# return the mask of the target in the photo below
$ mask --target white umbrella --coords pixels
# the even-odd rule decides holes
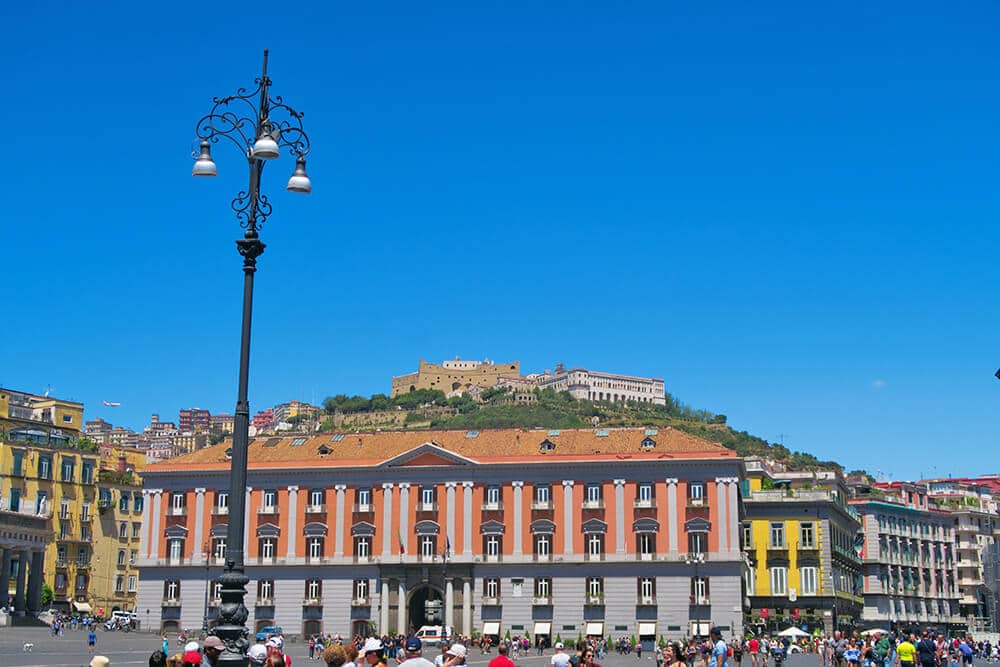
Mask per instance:
[[[860,633],[861,635],[866,636],[878,635],[885,634],[889,634],[887,630],[876,628],[872,629],[866,630]]]
[[[807,633],[796,627],[792,626],[778,633],[779,636],[786,637],[790,637],[797,638],[802,637],[806,637],[809,635]]]

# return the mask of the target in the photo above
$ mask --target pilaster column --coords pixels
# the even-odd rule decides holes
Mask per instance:
[[[406,594],[405,581],[401,578],[398,582],[397,597],[397,633],[407,635],[409,634],[409,630],[406,624]]]
[[[149,544],[149,555],[152,560],[158,558],[158,549],[161,535],[160,522],[162,507],[162,499],[163,489],[153,489],[149,492],[153,494],[153,500],[151,528],[151,532]]]
[[[44,551],[31,551],[30,568],[28,575],[27,610],[33,613],[40,611],[41,607],[41,591],[43,580]]]
[[[573,501],[573,492],[574,480],[563,480],[564,496],[563,508],[564,512],[563,522],[564,532],[564,555],[573,555],[574,532],[573,529],[573,514],[574,510]]]
[[[512,481],[513,493],[513,555],[518,556],[522,555],[523,507],[523,481]]]
[[[738,552],[740,548],[740,520],[738,499],[739,491],[738,484],[740,480],[736,477],[731,477],[727,479],[728,507],[728,513],[730,525],[730,535],[729,542],[731,551]]]
[[[205,488],[201,487],[195,489],[196,496],[195,501],[195,517],[193,537],[193,552],[192,563],[203,563],[207,555],[203,553],[204,513]]]
[[[408,545],[409,537],[409,497],[410,483],[403,482],[398,484],[400,497],[399,538],[403,541],[404,545]],[[400,631],[405,633],[405,629]]]
[[[243,551],[245,559],[249,553],[248,548],[250,536],[251,514],[251,509],[252,487],[248,485],[245,490],[245,495],[244,530]]]
[[[456,521],[455,500],[455,491],[457,484],[456,482],[445,482],[446,496],[446,544],[451,543],[451,550],[454,550],[456,544],[455,525]]]
[[[19,559],[16,583],[15,604],[14,603],[15,611],[18,616],[23,616],[26,608],[26,589],[27,573],[30,566],[30,550],[21,550],[19,553]]]
[[[444,624],[447,626],[454,627],[454,583],[451,577],[445,579],[445,619]]]
[[[462,616],[463,624],[462,635],[471,636],[472,624],[472,620],[471,599],[472,595],[471,590],[471,581],[467,578],[462,581],[463,597],[463,603]]]
[[[716,485],[718,526],[717,532],[718,536],[718,549],[720,553],[725,553],[729,551],[728,541],[729,529],[727,513],[726,492],[725,486],[726,478],[717,477],[715,480]]]
[[[392,511],[393,483],[382,483],[383,492],[383,548],[382,552],[383,558],[387,558],[391,555],[392,535]]]
[[[381,585],[380,602],[380,621],[379,634],[385,635],[388,634],[389,612],[390,597],[389,592],[389,583],[387,579],[382,579]]]
[[[336,494],[335,519],[335,557],[342,557],[344,554],[344,536],[345,514],[345,497],[346,485],[342,484],[338,484],[334,486]]]
[[[463,500],[463,555],[472,556],[472,493],[474,484],[470,481],[462,482],[464,495]]]
[[[667,504],[668,526],[668,550],[670,555],[674,556],[678,554],[678,511],[677,490],[678,478],[667,478]]]
[[[615,520],[616,524],[615,537],[616,553],[623,554],[626,552],[625,538],[625,522],[624,491],[625,479],[614,479],[615,493]]]
[[[0,549],[0,606],[8,604],[9,596],[9,584],[11,576],[11,564],[13,552],[11,548]]]
[[[149,555],[149,547],[150,541],[149,536],[151,520],[150,522],[152,509],[149,497],[150,491],[143,488],[142,493],[143,502],[142,507],[140,540],[139,555],[144,558]]]
[[[287,542],[287,558],[294,558],[296,555],[296,541],[298,529],[297,525],[298,513],[298,505],[299,485],[290,485],[288,489],[289,502],[288,503],[288,519],[287,523],[288,527]]]

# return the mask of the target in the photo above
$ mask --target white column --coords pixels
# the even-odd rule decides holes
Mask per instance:
[[[383,635],[388,634],[389,612],[390,597],[389,592],[389,583],[387,579],[382,579],[381,588],[381,593],[380,622],[379,633]]]
[[[446,490],[446,538],[451,545],[451,549],[454,550],[456,542],[455,527],[456,520],[455,497],[456,482],[446,482],[445,486]]]
[[[513,493],[513,551],[513,555],[518,556],[522,555],[523,505],[523,481],[512,481]]]
[[[740,547],[740,529],[738,497],[739,491],[738,487],[739,479],[736,477],[731,477],[727,479],[728,493],[728,499],[730,530],[730,549],[734,552],[738,552]]]
[[[445,626],[454,627],[454,584],[452,578],[446,578],[445,583]]]
[[[193,538],[194,544],[194,555],[192,561],[195,563],[202,563],[207,556],[208,548],[203,544],[204,522],[204,512],[205,488],[196,488],[195,513],[195,518]]]
[[[573,529],[573,487],[575,482],[572,480],[563,480],[562,483],[564,490],[564,516],[563,520],[564,528],[564,555],[573,555],[574,530]]]
[[[141,520],[140,545],[139,553],[143,559],[149,556],[149,546],[150,542],[149,537],[152,509],[150,499],[150,490],[144,489],[142,491],[143,505],[142,503],[143,510]]]
[[[624,491],[625,479],[614,479],[615,491],[615,507],[616,529],[615,533],[616,547],[616,553],[621,554],[625,554],[626,550],[625,539],[625,522]]]
[[[158,559],[158,554],[159,538],[161,530],[160,525],[161,508],[163,489],[154,489],[149,492],[153,494],[153,514],[152,516],[149,555],[151,559]]]
[[[463,555],[472,556],[472,498],[473,482],[467,481],[462,483],[464,493],[463,530]]]
[[[463,608],[462,613],[463,625],[462,634],[470,637],[472,628],[471,591],[471,584],[470,580],[466,578],[462,582],[463,590]]]
[[[678,511],[677,490],[678,478],[667,478],[666,481],[668,486],[667,491],[668,534],[668,550],[670,555],[678,555]]]
[[[286,557],[290,559],[295,557],[295,553],[296,535],[298,530],[297,523],[297,514],[299,487],[298,485],[290,485],[288,489],[289,502],[288,503],[288,517],[287,552]]]
[[[408,513],[410,483],[398,483],[400,498],[399,534],[406,545],[408,543],[408,539],[410,527],[409,524],[409,511]],[[401,629],[400,632],[406,632]]]
[[[401,579],[398,581],[397,620],[397,632],[406,635],[410,634],[406,622],[406,606],[405,602],[406,594],[405,582]]]
[[[719,544],[719,553],[727,553],[729,549],[728,542],[729,528],[728,524],[725,485],[726,478],[720,477],[715,479],[717,494],[717,513],[719,520],[718,532]]]
[[[392,495],[393,483],[383,483],[382,487],[384,491],[383,508],[383,558],[387,558],[391,555],[392,535]]]
[[[346,485],[339,484],[334,487],[336,494],[335,521],[335,557],[342,557],[344,554],[344,534],[345,512],[345,497]]]
[[[245,559],[248,552],[248,548],[250,536],[251,514],[251,507],[252,487],[247,485],[245,492],[244,533],[243,553]]]

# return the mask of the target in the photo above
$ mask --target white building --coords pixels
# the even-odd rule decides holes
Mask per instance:
[[[662,378],[649,378],[593,371],[582,368],[574,368],[567,370],[557,368],[555,374],[547,374],[539,377],[537,383],[540,388],[551,388],[557,391],[567,391],[576,398],[597,401],[626,402],[631,401],[661,405],[666,404],[664,382]]]

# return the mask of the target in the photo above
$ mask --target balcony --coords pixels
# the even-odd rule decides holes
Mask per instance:
[[[657,604],[656,603],[655,597],[651,596],[641,596],[639,599],[639,604],[648,606]]]
[[[704,507],[706,503],[705,502],[703,497],[696,498],[687,498],[687,507],[692,508],[697,508]]]
[[[91,565],[90,561],[81,561],[79,560],[74,562],[78,570],[83,569],[90,569]]]
[[[171,516],[185,516],[187,513],[187,507],[171,507],[168,513]]]
[[[161,604],[162,607],[180,607],[181,603],[180,599],[176,598],[164,598]]]
[[[768,551],[773,551],[780,552],[788,550],[788,543],[785,541],[775,542],[777,541],[772,541],[768,543],[767,548]]]
[[[213,516],[225,516],[229,514],[229,510],[228,506],[213,506],[211,512]]]
[[[544,500],[542,501],[536,500],[531,503],[531,510],[551,510],[554,506],[550,500]]]
[[[371,556],[367,555],[354,555],[353,560],[355,563],[362,564],[366,564],[374,562],[374,560]]]
[[[261,507],[257,509],[257,514],[262,515],[274,515],[278,513],[278,505],[267,505]]]
[[[604,504],[602,499],[590,499],[582,501],[582,509],[604,509]]]
[[[534,553],[533,556],[534,561],[539,562],[551,562],[552,558],[551,554],[547,553],[544,554]]]
[[[484,511],[503,511],[503,503],[500,501],[491,502],[487,501],[487,502],[482,503],[481,510]]]
[[[263,597],[258,597],[255,602],[255,606],[260,607],[274,607],[274,602],[273,598]]]
[[[322,602],[321,598],[317,597],[307,597],[303,599],[303,606],[322,606]]]
[[[495,596],[493,597],[489,597],[483,596],[481,604],[484,606],[499,606],[501,603],[500,598]]]
[[[351,600],[351,607],[367,607],[371,605],[371,601],[365,597],[356,597]]]
[[[89,514],[81,514],[80,519],[81,523],[91,523],[93,519],[93,516],[88,513]]]
[[[548,606],[552,604],[552,599],[548,596],[537,596],[532,598],[532,606]]]
[[[637,498],[633,504],[634,508],[639,509],[647,509],[656,507],[655,501],[652,498],[642,499]]]
[[[656,553],[652,552],[640,552],[636,554],[636,559],[640,561],[652,561],[656,560]]]
[[[585,600],[585,606],[603,606],[605,603],[603,594],[598,595],[588,595]]]
[[[814,552],[820,550],[819,544],[816,542],[805,543],[801,542],[797,545],[797,550],[800,552]]]
[[[374,511],[373,505],[370,503],[357,503],[353,505],[353,513],[370,513]]]
[[[326,504],[317,504],[315,505],[307,505],[305,510],[306,514],[322,514],[326,513]]]
[[[437,512],[438,508],[438,504],[435,502],[418,502],[416,505],[416,512]]]
[[[689,599],[692,606],[710,606],[710,601],[709,597],[705,596],[691,595]]]

